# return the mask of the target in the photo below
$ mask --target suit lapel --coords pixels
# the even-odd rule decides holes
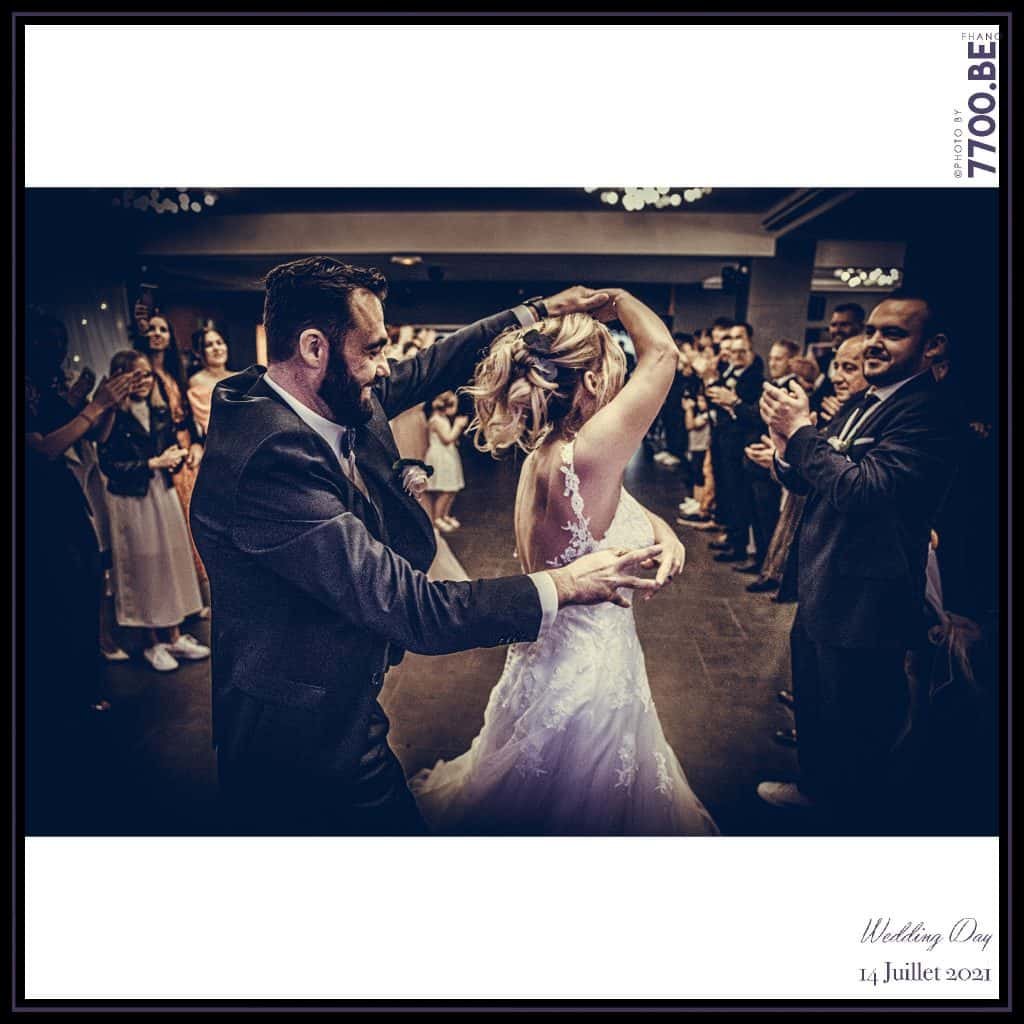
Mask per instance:
[[[360,518],[375,537],[382,542],[386,542],[386,533],[381,509],[373,501],[368,499],[346,475],[342,469],[337,455],[323,437],[304,422],[281,398],[275,391],[264,382],[261,375],[249,393],[269,398],[288,410],[295,418],[304,430],[310,434],[322,450],[325,462],[338,479],[340,488],[347,496],[346,504],[353,513]]]
[[[371,493],[381,509],[389,541],[397,550],[411,561],[415,561],[412,550],[403,550],[403,540],[419,549],[415,554],[423,558],[428,550],[427,565],[432,559],[436,548],[432,524],[428,516],[416,499],[405,491],[392,468],[400,456],[382,409],[377,403],[374,417],[366,424],[357,429],[355,450],[357,464]],[[398,515],[388,516],[386,511],[389,505]]]
[[[827,425],[824,433],[826,437],[838,437],[846,428],[854,416],[860,417],[866,395],[862,393],[854,401],[846,402],[839,415],[833,418]]]

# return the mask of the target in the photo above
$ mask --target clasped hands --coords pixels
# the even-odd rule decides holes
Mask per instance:
[[[550,316],[560,316],[577,312],[587,312],[603,324],[619,319],[618,302],[624,299],[633,297],[624,289],[616,287],[608,287],[595,290],[587,287],[576,285],[544,300]]]
[[[685,558],[685,551],[678,541],[676,546],[668,546],[658,543],[644,548],[604,550],[589,553],[558,569],[548,570],[555,584],[560,608],[568,604],[590,605],[608,601],[622,607],[629,607],[629,600],[618,592],[621,587],[643,592],[645,597],[653,596],[682,569]],[[633,575],[637,570],[655,567],[659,567],[655,578],[649,579]]]
[[[735,391],[727,387],[711,385],[706,388],[707,397],[712,403],[725,408],[731,408],[740,402],[739,398]]]
[[[808,397],[805,391],[796,383],[791,381],[786,389],[780,388],[765,382],[759,404],[760,413],[769,430],[770,440],[781,457],[784,453],[788,441],[796,431],[806,426],[813,426],[816,418],[810,411]]]

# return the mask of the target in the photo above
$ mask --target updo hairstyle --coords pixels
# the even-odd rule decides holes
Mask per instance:
[[[474,445],[481,451],[490,451],[495,457],[514,445],[527,453],[539,447],[553,431],[567,438],[574,436],[586,421],[617,394],[625,379],[626,359],[604,324],[581,312],[558,317],[549,317],[532,326],[509,328],[496,338],[484,360],[479,364],[472,384],[463,390],[474,399],[476,414],[470,428],[475,432]],[[596,395],[589,392],[583,382],[587,370],[596,377]]]

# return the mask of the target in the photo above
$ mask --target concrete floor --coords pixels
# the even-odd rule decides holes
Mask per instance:
[[[775,699],[776,690],[789,683],[787,634],[795,607],[744,592],[750,578],[711,561],[708,534],[680,527],[689,562],[680,578],[651,602],[638,602],[636,615],[653,695],[665,732],[695,790],[726,834],[771,835],[817,832],[814,820],[763,805],[753,793],[758,780],[796,778],[796,752],[774,742],[774,730],[792,726],[792,717]],[[30,808],[29,831],[34,834],[214,834],[218,832],[214,755],[210,745],[209,662],[185,664],[176,672],[159,676],[138,658],[105,668],[113,712],[91,716],[76,737],[76,766],[64,775],[58,793]],[[408,774],[465,750],[481,725],[488,694],[502,671],[504,647],[433,658],[411,655],[388,675],[381,700],[392,721],[391,743]],[[472,576],[491,577],[520,571],[513,557],[512,511],[515,482],[514,465],[465,452],[467,486],[454,507],[464,526],[449,538],[450,547]],[[680,475],[637,457],[627,473],[626,487],[652,510],[674,523],[676,503],[684,496]],[[127,631],[122,639],[126,650],[139,651],[142,638]],[[207,642],[209,624],[195,621],[186,628]]]

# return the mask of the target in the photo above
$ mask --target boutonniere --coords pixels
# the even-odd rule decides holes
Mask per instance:
[[[429,478],[434,472],[434,468],[421,460],[409,459],[400,459],[392,465],[392,471],[406,493],[415,498],[419,497],[426,489]]]

